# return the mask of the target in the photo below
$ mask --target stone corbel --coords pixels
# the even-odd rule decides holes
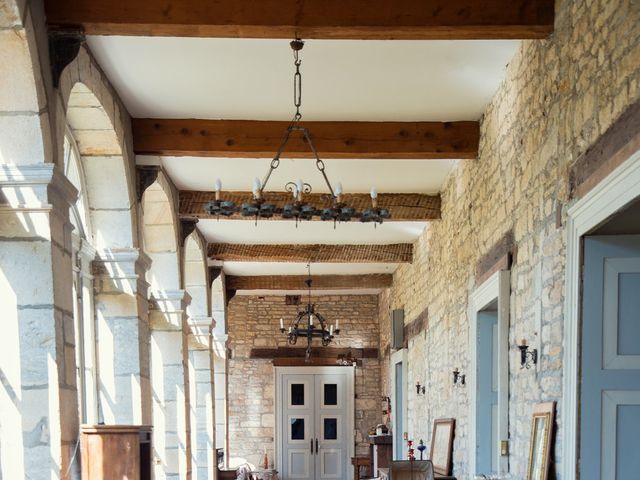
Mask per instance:
[[[52,30],[48,32],[49,57],[54,89],[59,87],[60,77],[65,67],[71,63],[77,56],[81,46],[85,41],[85,35],[81,28],[72,30]]]
[[[136,167],[136,187],[137,199],[139,203],[142,201],[142,197],[147,188],[153,184],[157,179],[160,171],[160,167],[156,165],[140,165]]]
[[[186,240],[196,228],[196,226],[199,220],[198,218],[181,218],[180,221],[181,247],[184,247]]]
[[[209,289],[211,289],[212,285],[216,278],[220,275],[222,271],[222,267],[220,266],[209,266],[208,269],[208,275]]]

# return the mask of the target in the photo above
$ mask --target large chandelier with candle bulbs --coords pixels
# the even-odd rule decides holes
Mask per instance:
[[[316,309],[316,305],[311,303],[311,289],[312,281],[310,267],[307,263],[308,277],[305,282],[308,288],[308,302],[304,309],[298,312],[292,324],[285,330],[284,319],[280,318],[280,332],[286,334],[289,345],[295,345],[300,337],[305,338],[307,343],[305,357],[308,362],[311,358],[312,344],[314,338],[320,339],[322,346],[328,346],[333,340],[335,335],[340,335],[339,319],[336,319],[335,325],[329,325],[325,319]]]
[[[294,57],[294,99],[295,113],[283,136],[281,143],[263,179],[255,178],[251,198],[239,206],[232,202],[223,198],[222,183],[218,178],[215,187],[215,200],[208,202],[205,206],[205,211],[211,216],[229,216],[239,213],[245,217],[264,218],[271,218],[277,215],[283,219],[302,220],[310,220],[317,216],[323,221],[347,222],[358,218],[361,222],[378,224],[391,217],[389,210],[378,207],[376,188],[371,188],[371,207],[358,211],[343,201],[342,185],[338,183],[334,189],[325,171],[325,166],[316,149],[308,129],[301,125],[302,83],[300,52],[305,44],[301,39],[290,42]],[[311,205],[304,197],[312,192],[311,185],[300,180],[286,183],[285,190],[293,195],[290,202],[280,208],[268,200],[265,189],[273,172],[280,164],[280,158],[293,132],[300,132],[308,145],[316,161],[316,166],[329,190],[325,205]]]

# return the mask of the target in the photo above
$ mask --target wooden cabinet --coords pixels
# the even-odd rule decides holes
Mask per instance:
[[[371,469],[372,475],[377,476],[378,469],[387,467],[390,465],[392,458],[392,435],[374,435],[376,436],[369,436],[371,464]]]
[[[106,425],[83,425],[82,429],[81,446],[82,476],[83,480],[120,480],[124,479],[133,480],[151,480],[151,448],[152,426]]]

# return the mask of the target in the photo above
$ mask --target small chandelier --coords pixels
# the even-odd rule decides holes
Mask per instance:
[[[295,71],[294,78],[294,99],[295,113],[283,136],[281,143],[262,181],[258,178],[254,180],[251,198],[238,207],[235,203],[221,198],[222,184],[219,178],[215,185],[215,200],[208,202],[204,208],[207,213],[218,218],[222,215],[228,217],[237,213],[246,217],[254,217],[257,224],[258,218],[272,218],[275,214],[284,219],[296,219],[296,224],[301,220],[312,220],[315,216],[325,221],[334,221],[334,227],[337,222],[348,222],[355,218],[364,223],[380,224],[391,217],[390,210],[378,207],[376,188],[371,188],[371,206],[360,213],[343,201],[342,185],[338,183],[334,189],[325,171],[325,165],[318,153],[308,130],[300,124],[302,117],[300,110],[302,102],[302,76],[300,71],[301,61],[299,54],[305,43],[298,39],[289,42],[293,51]],[[305,201],[304,196],[312,192],[311,185],[300,180],[285,184],[285,191],[292,193],[292,201],[280,208],[266,200],[264,190],[273,172],[280,164],[280,159],[293,131],[301,132],[316,161],[316,166],[323,178],[329,192],[325,206],[316,206]]]
[[[284,325],[284,320],[280,318],[280,332],[286,334],[289,345],[296,345],[299,336],[307,339],[307,347],[305,353],[306,362],[310,361],[311,356],[312,342],[314,338],[319,338],[323,346],[328,346],[334,338],[334,336],[340,334],[339,321],[337,319],[335,325],[327,326],[328,322],[320,313],[316,311],[316,305],[311,303],[311,289],[312,281],[309,262],[307,265],[308,277],[305,282],[308,288],[308,302],[304,310],[299,311],[293,323],[287,330]]]

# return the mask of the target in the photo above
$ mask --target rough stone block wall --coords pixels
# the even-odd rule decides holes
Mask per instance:
[[[287,346],[286,337],[279,332],[279,319],[283,317],[287,325],[295,316],[302,306],[286,305],[284,296],[236,296],[229,302],[227,319],[228,323],[229,347],[232,351],[228,369],[229,452],[233,463],[244,460],[257,465],[266,451],[271,461],[274,457],[273,445],[275,430],[275,402],[274,369],[271,360],[250,359],[251,348],[274,348]],[[331,345],[336,347],[379,348],[378,299],[376,295],[313,296],[318,310],[331,322],[336,319],[340,320],[341,333]],[[356,445],[358,453],[364,454],[368,453],[367,431],[381,421],[380,403],[380,368],[378,359],[364,359],[362,367],[356,369]]]
[[[465,373],[468,365],[468,297],[476,286],[476,266],[480,258],[508,231],[513,229],[518,256],[512,269],[510,346],[521,338],[533,339],[536,331],[541,338],[539,369],[521,370],[516,351],[510,350],[510,477],[525,478],[532,408],[536,402],[555,400],[559,402],[555,463],[559,470],[563,437],[562,386],[562,354],[565,242],[565,211],[570,202],[568,191],[568,168],[640,95],[640,9],[636,1],[589,0],[581,1],[557,0],[555,32],[545,41],[525,41],[509,65],[505,79],[481,118],[481,139],[479,159],[458,163],[447,179],[442,192],[442,220],[434,223],[414,244],[414,263],[401,266],[394,275],[394,286],[388,294],[391,308],[404,308],[407,324],[428,307],[428,328],[409,342],[409,379],[426,378],[427,396],[416,398],[415,389],[409,388],[409,437],[429,441],[433,419],[441,417],[457,418],[454,452],[454,474],[459,478],[467,478],[469,389],[452,387],[451,371],[456,367]],[[381,308],[381,325],[385,325],[388,308]]]

